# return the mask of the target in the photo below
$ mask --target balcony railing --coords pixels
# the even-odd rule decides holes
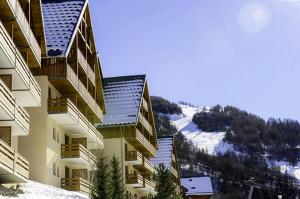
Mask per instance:
[[[4,176],[3,175],[4,180],[9,182],[12,178],[13,179],[17,182],[23,182],[27,179],[29,178],[29,164],[27,160],[19,154],[16,152],[8,145],[1,140],[0,141],[0,162],[1,162],[0,166],[8,172],[8,175]],[[15,183],[12,180],[11,183]],[[7,177],[9,179],[4,179]]]
[[[55,99],[49,99],[48,102],[48,113],[52,115],[53,113],[53,119],[57,121],[59,124],[63,125],[67,128],[68,128],[72,129],[78,133],[85,133],[84,136],[88,136],[88,138],[93,140],[102,145],[103,145],[103,137],[100,133],[88,120],[78,109],[72,102],[72,101],[66,98],[59,98]],[[59,116],[63,113],[64,113],[66,114],[66,118],[62,118]],[[59,114],[57,119],[55,114]],[[78,125],[78,129],[74,127]]]
[[[176,169],[172,166],[171,167],[171,172],[177,179],[178,177],[178,173]]]
[[[80,96],[83,100],[98,118],[102,121],[103,121],[103,113],[100,107],[84,85],[79,79],[75,72],[74,71],[69,64],[63,63],[61,64],[48,64],[44,66],[42,66],[42,71],[35,71],[35,75],[47,75],[54,86],[57,86],[58,90],[62,93],[65,93],[63,85],[62,87],[62,82],[63,80],[67,80],[64,85],[73,90],[73,93],[78,92]],[[55,83],[56,80],[60,80],[56,82]]]
[[[126,184],[129,185],[133,185],[135,187],[142,187],[143,185],[143,176],[140,175],[140,174],[134,173],[136,174],[127,174],[126,177]]]
[[[22,99],[22,104],[30,106],[40,105],[41,97],[41,90],[38,84],[34,78],[26,63],[21,54],[12,40],[9,36],[6,30],[0,21],[0,39],[1,41],[0,46],[1,52],[6,60],[10,63],[5,66],[5,68],[1,68],[4,74],[11,74],[16,77],[14,79],[15,81],[13,85],[13,90],[15,90],[16,97]],[[27,89],[30,93],[30,94],[27,98],[27,94],[23,94]],[[12,73],[12,69],[14,69],[15,73]]]
[[[146,178],[144,178],[143,184],[144,188],[145,188],[151,193],[155,191],[155,184]]]
[[[91,183],[86,180],[82,178],[62,178],[61,181],[61,187],[66,190],[72,191],[76,191],[81,192],[86,194],[90,194],[91,186],[92,188]]]
[[[64,144],[62,145],[61,146],[61,155],[63,159],[67,159],[69,158],[76,159],[76,158],[84,160],[85,163],[84,164],[88,163],[89,165],[93,167],[95,165],[96,161],[96,156],[83,146],[80,144]]]
[[[142,162],[143,157],[141,153],[135,150],[136,151],[127,151],[125,154],[125,161],[139,161],[141,164]]]
[[[145,157],[143,157],[143,164],[146,169],[152,173],[155,173],[156,171],[154,165]]]
[[[150,123],[148,121],[143,115],[140,111],[139,116],[139,120],[145,128],[149,133],[151,135],[153,135],[152,127]]]
[[[3,118],[0,118],[0,125],[9,126],[13,126],[12,130],[12,134],[15,135],[27,135],[29,132],[29,115],[22,106],[19,105],[14,97],[11,92],[3,82],[4,81],[0,80],[0,110],[1,114]]]
[[[147,112],[148,112],[148,104],[146,100],[144,99],[146,98],[142,98],[142,105]]]
[[[95,84],[95,74],[93,70],[92,69],[92,68],[79,48],[77,48],[78,60],[79,64],[83,67],[82,68],[86,73],[91,81]]]
[[[25,36],[26,39],[32,50],[34,55],[35,55],[36,59],[39,64],[41,63],[41,49],[36,39],[36,38],[31,29],[27,19],[18,0],[6,0],[10,8],[13,13],[16,20],[19,25],[21,30]]]
[[[154,155],[156,154],[156,150],[154,146],[150,143],[138,129],[136,129],[136,133],[135,135],[137,139],[138,139],[140,143],[144,145],[145,149],[146,147],[147,149],[150,153]]]

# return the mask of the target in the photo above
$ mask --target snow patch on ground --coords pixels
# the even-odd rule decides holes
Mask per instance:
[[[275,166],[279,168],[282,173],[286,173],[286,171],[289,175],[293,176],[300,181],[300,162],[297,163],[297,165],[293,166],[289,163],[285,161],[271,161],[269,162],[270,166]]]
[[[225,134],[225,132],[204,132],[198,129],[197,125],[194,123],[192,121],[194,114],[198,113],[199,112],[206,111],[206,112],[210,109],[206,107],[201,107],[186,105],[178,104],[181,108],[183,113],[180,115],[170,115],[170,119],[175,126],[179,130],[190,140],[199,148],[205,150],[209,154],[210,154],[214,155],[218,153],[222,153],[222,154],[228,151],[234,151],[233,147],[234,146],[223,141]]]
[[[25,193],[20,194],[16,197],[0,196],[0,199],[88,199],[89,197],[77,192],[73,192],[46,185],[32,181],[28,181],[28,182],[22,185],[20,189]]]

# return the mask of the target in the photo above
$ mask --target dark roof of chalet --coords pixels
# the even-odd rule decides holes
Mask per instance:
[[[42,0],[42,6],[44,25],[45,27],[46,41],[48,56],[60,56],[65,55],[66,52],[70,43],[77,24],[82,11],[86,0]]]
[[[103,78],[103,84],[104,98],[106,109],[106,113],[104,116],[103,122],[98,126],[99,128],[104,127],[112,126],[133,125],[137,123],[138,115],[143,94],[146,77],[145,75],[136,75],[132,76],[127,76],[117,77]]]
[[[213,192],[212,185],[210,177],[205,176],[203,177],[195,177],[185,178],[181,178],[181,184],[188,189],[188,190],[186,194],[188,196],[194,196],[209,195],[213,195]]]
[[[174,140],[173,136],[167,136],[163,137],[158,137],[158,149],[156,152],[156,157],[149,160],[153,163],[153,165],[156,167],[160,166],[158,165],[161,164],[165,164],[163,165],[167,167],[165,168],[171,169],[172,161],[173,148],[174,144]]]

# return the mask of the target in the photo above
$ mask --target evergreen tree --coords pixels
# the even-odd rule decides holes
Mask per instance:
[[[155,198],[156,199],[168,199],[175,198],[176,196],[176,188],[174,184],[172,179],[172,175],[169,169],[168,169],[162,164],[161,163],[157,169],[157,173],[155,177],[156,183],[156,188],[157,194]]]
[[[92,199],[107,199],[108,197],[108,181],[109,177],[108,168],[108,164],[105,163],[106,158],[104,157],[102,153],[97,154],[96,169],[94,173],[92,181],[93,183],[94,188],[91,195],[92,197]]]
[[[119,164],[120,164],[118,160],[114,155],[111,161],[111,178],[109,184],[110,198],[115,199],[121,199],[125,198],[125,187],[123,183],[123,180],[120,167]]]

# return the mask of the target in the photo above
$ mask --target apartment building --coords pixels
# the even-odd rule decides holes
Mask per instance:
[[[0,184],[15,184],[25,182],[29,176],[29,161],[21,155],[18,148],[18,137],[26,137],[30,131],[30,119],[29,114],[24,107],[37,107],[41,105],[41,90],[37,82],[31,73],[31,69],[41,67],[41,56],[45,56],[45,41],[43,28],[43,24],[41,18],[41,2],[38,0],[25,1],[13,0],[0,0]]]
[[[43,57],[41,67],[32,70],[41,88],[41,107],[28,108],[28,112],[31,118],[30,125],[30,134],[26,137],[19,138],[19,148],[24,156],[29,161],[30,167],[29,175],[31,180],[73,191],[78,191],[86,194],[90,193],[91,183],[90,185],[91,173],[95,167],[96,156],[91,151],[103,149],[103,137],[94,125],[102,123],[105,110],[102,83],[102,75],[101,68],[95,45],[88,0],[62,0],[58,1],[46,0],[42,0],[42,10],[45,29],[47,56]]]
[[[146,198],[150,194],[155,195],[155,184],[153,181],[153,175],[155,172],[155,168],[149,159],[155,156],[157,147],[157,139],[152,110],[147,83],[145,75],[138,75],[136,76],[131,76],[104,78],[103,82],[104,96],[106,108],[106,113],[104,117],[103,123],[98,126],[103,135],[105,148],[104,151],[106,158],[111,159],[114,155],[119,159],[125,184],[127,189],[127,198]]]
[[[166,168],[170,170],[172,174],[174,184],[176,187],[176,191],[179,196],[181,192],[181,189],[179,167],[177,160],[177,155],[176,151],[175,140],[173,136],[165,136],[163,137],[158,137],[158,149],[155,158],[151,158],[150,162],[151,161],[155,167],[159,167],[160,164],[163,164]]]

